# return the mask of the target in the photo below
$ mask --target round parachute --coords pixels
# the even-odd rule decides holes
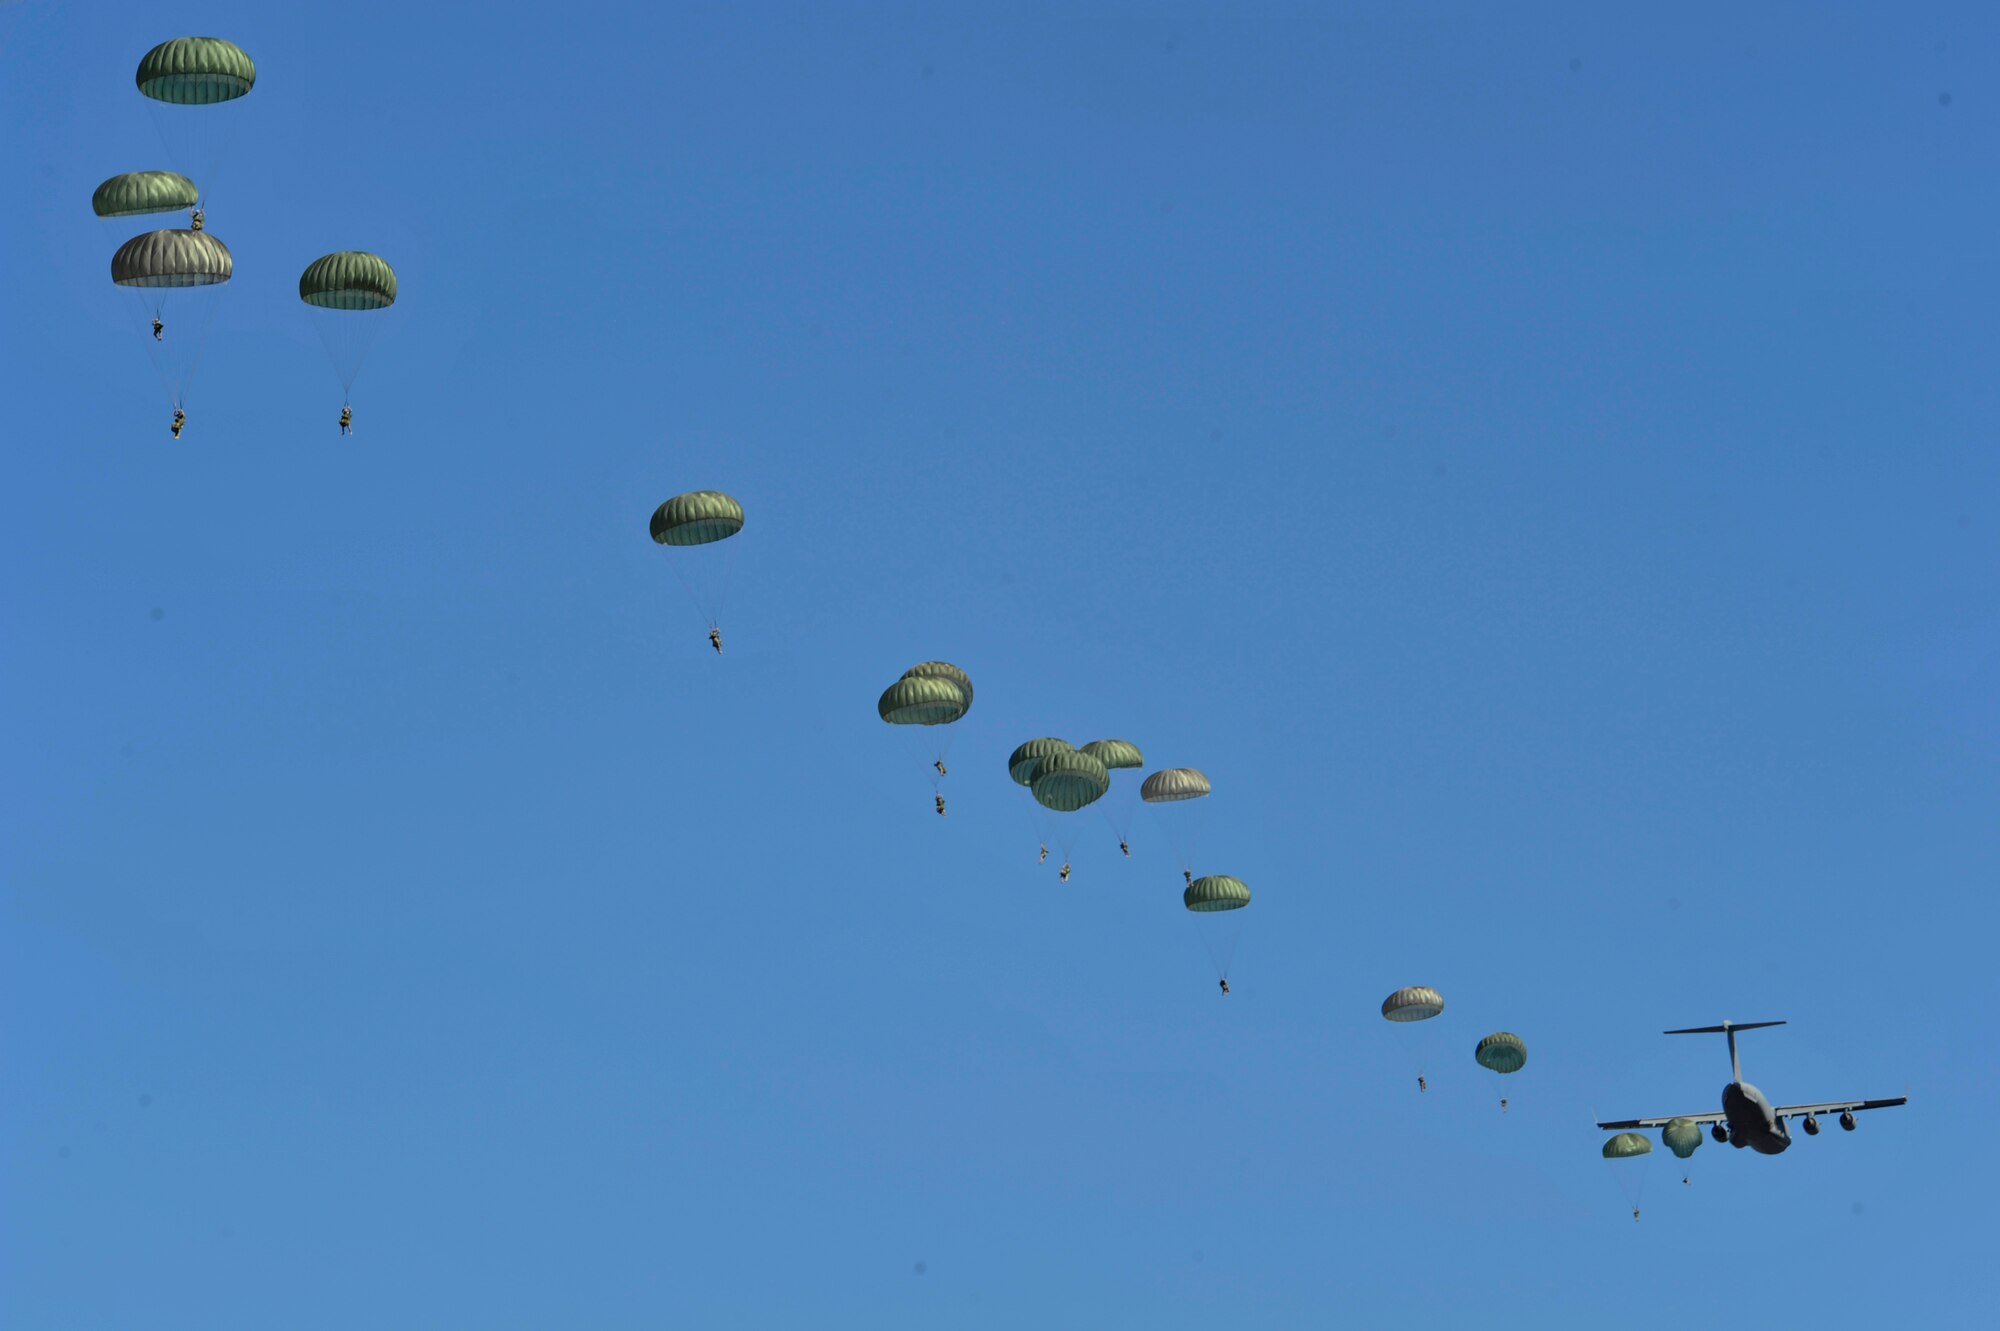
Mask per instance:
[[[1137,746],[1122,740],[1098,740],[1083,745],[1079,751],[1097,759],[1109,770],[1137,769],[1145,764],[1143,754]]]
[[[745,524],[742,506],[727,494],[710,491],[698,491],[676,496],[660,506],[652,516],[650,527],[652,539],[660,545],[691,546],[712,543],[737,534]]]
[[[1211,792],[1210,781],[1201,772],[1190,768],[1160,770],[1147,777],[1141,786],[1141,799],[1148,803],[1165,803],[1189,800],[1208,796]]]
[[[1694,1154],[1701,1144],[1703,1136],[1702,1128],[1692,1120],[1684,1117],[1678,1117],[1671,1120],[1663,1129],[1662,1140],[1678,1159],[1686,1159]]]
[[[1075,812],[1101,798],[1109,790],[1109,773],[1102,763],[1093,757],[1072,749],[1048,754],[1036,767],[1031,785],[1033,796],[1038,803],[1056,812]]]
[[[152,325],[142,340],[175,410],[185,408],[209,324],[233,275],[233,259],[228,249],[212,232],[174,229],[149,232],[129,239],[111,257],[112,282],[130,292],[139,313],[141,328]]]
[[[98,218],[112,218],[188,210],[199,204],[199,191],[193,182],[183,175],[167,171],[144,171],[117,175],[103,182],[92,194],[92,209]]]
[[[966,704],[962,692],[953,680],[936,677],[905,677],[889,687],[878,700],[878,712],[882,720],[890,724],[931,726],[955,722],[966,712]]]
[[[372,253],[349,251],[325,255],[307,266],[299,280],[299,296],[306,305],[332,314],[311,316],[345,392],[350,393],[381,325],[377,319],[356,320],[350,317],[352,312],[371,312],[389,308],[397,300],[398,286],[396,275],[388,263]]]
[[[1107,799],[1102,806],[1102,812],[1107,824],[1116,836],[1121,853],[1129,860],[1133,817],[1142,803],[1137,797],[1136,782],[1129,780],[1123,783],[1115,798]],[[1122,739],[1101,739],[1084,744],[1079,751],[1097,759],[1111,772],[1142,769],[1144,765],[1144,755],[1137,745]]]
[[[394,304],[397,292],[397,280],[393,268],[378,256],[364,252],[337,252],[316,260],[305,269],[299,280],[299,296],[306,304],[321,308],[348,311],[368,311],[386,308]]]
[[[134,237],[119,248],[111,262],[112,281],[121,286],[155,288],[208,286],[229,282],[233,271],[233,259],[227,247],[210,232],[186,230],[159,230]]]
[[[1444,1010],[1444,1001],[1437,990],[1427,987],[1407,987],[1394,992],[1382,1002],[1381,1011],[1383,1017],[1393,1022],[1412,1022],[1425,1020],[1438,1016]]]
[[[904,673],[904,679],[931,677],[949,680],[957,686],[963,698],[965,712],[970,710],[973,700],[973,686],[969,676],[964,670],[950,663],[938,661],[921,662]]]
[[[1213,875],[1195,879],[1184,891],[1184,904],[1189,912],[1208,913],[1236,910],[1247,906],[1251,898],[1250,890],[1241,880],[1225,875]]]
[[[206,105],[233,100],[249,93],[256,82],[255,66],[249,56],[232,42],[213,37],[192,37],[169,40],[153,48],[142,58],[135,74],[139,91],[151,99],[180,105]]]
[[[1011,778],[1020,786],[1032,786],[1035,775],[1043,759],[1057,753],[1074,752],[1073,746],[1065,741],[1055,738],[1043,738],[1028,741],[1019,746],[1007,760]]]
[[[1524,1042],[1516,1035],[1504,1031],[1485,1036],[1478,1042],[1474,1056],[1480,1065],[1500,1074],[1511,1074],[1521,1069],[1527,1060],[1527,1050]]]
[[[1623,1132],[1608,1139],[1603,1145],[1601,1153],[1604,1159],[1613,1161],[1639,1159],[1652,1154],[1651,1140],[1641,1133]],[[1640,1203],[1648,1171],[1634,1166],[1623,1166],[1612,1172],[1632,1209],[1633,1220],[1638,1220],[1640,1213]]]

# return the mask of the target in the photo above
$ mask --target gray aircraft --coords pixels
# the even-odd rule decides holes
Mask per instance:
[[[1736,1044],[1736,1032],[1787,1024],[1783,1022],[1732,1023],[1725,1021],[1722,1025],[1663,1032],[1670,1035],[1720,1033],[1728,1038],[1733,1080],[1722,1090],[1722,1112],[1679,1116],[1700,1124],[1708,1124],[1714,1140],[1769,1155],[1781,1154],[1792,1142],[1787,1120],[1800,1117],[1806,1135],[1816,1135],[1820,1132],[1819,1115],[1838,1113],[1840,1126],[1851,1132],[1856,1126],[1856,1112],[1906,1104],[1908,1097],[1830,1102],[1774,1108],[1762,1092],[1742,1079]],[[1666,1126],[1672,1118],[1646,1118],[1597,1124],[1605,1130],[1636,1130]]]

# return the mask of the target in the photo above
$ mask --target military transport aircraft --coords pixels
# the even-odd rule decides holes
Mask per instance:
[[[1774,1108],[1760,1090],[1742,1080],[1736,1045],[1736,1032],[1786,1024],[1782,1021],[1747,1023],[1724,1022],[1720,1025],[1663,1032],[1669,1034],[1722,1033],[1728,1038],[1733,1079],[1722,1091],[1722,1112],[1681,1116],[1693,1122],[1709,1124],[1714,1140],[1773,1156],[1784,1151],[1792,1142],[1787,1120],[1801,1116],[1806,1135],[1817,1135],[1820,1130],[1818,1115],[1838,1113],[1840,1126],[1849,1132],[1856,1127],[1855,1112],[1907,1104],[1907,1096],[1884,1099],[1854,1100]],[[1673,1120],[1665,1117],[1598,1123],[1598,1127],[1608,1130],[1630,1130],[1663,1127]]]

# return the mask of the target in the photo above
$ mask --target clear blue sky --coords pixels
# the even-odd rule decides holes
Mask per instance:
[[[2000,14],[1981,4],[1306,6],[29,4],[4,14],[6,483],[0,486],[0,1322],[10,1329],[1361,1326],[1985,1323],[2000,1093],[1992,1042],[2000,839],[2000,377],[1993,374]],[[161,144],[130,75],[154,42],[193,32],[235,38],[260,67],[208,217],[237,258],[178,446],[87,201],[104,176],[160,164]],[[1005,754],[1037,735],[1120,736],[1215,779],[1199,866],[1255,889],[1226,1000],[1146,819],[1128,865],[1091,811],[1067,889],[1042,865]],[[1721,1043],[1656,1034],[1725,1018],[1793,1021],[1745,1040],[1746,1073],[1781,1102],[1914,1091],[1915,1102],[1767,1159],[1706,1145],[1686,1187],[1660,1154],[1633,1225],[1591,1117],[1710,1110],[1727,1072]],[[357,437],[336,437],[339,388],[294,293],[304,263],[343,247],[389,256],[403,293],[356,389]],[[747,507],[719,661],[645,520],[668,495],[714,486]],[[872,710],[887,682],[936,656],[976,678],[939,820],[914,752]],[[1532,1049],[1504,1117],[1471,1045],[1504,1027]],[[1446,1016],[1414,1033],[1379,1020],[1382,995],[1417,982],[1446,992]],[[1430,1039],[1432,1093],[1414,1092],[1413,1035]]]

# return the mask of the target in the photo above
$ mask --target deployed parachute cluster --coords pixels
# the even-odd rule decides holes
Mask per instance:
[[[1383,1000],[1380,1014],[1390,1022],[1403,1025],[1432,1021],[1445,1010],[1445,1000],[1437,989],[1426,986],[1414,986],[1396,990]],[[1528,1054],[1525,1042],[1514,1033],[1501,1031],[1481,1037],[1474,1047],[1473,1058],[1477,1064],[1499,1075],[1510,1075],[1519,1071],[1526,1065]],[[1420,1070],[1417,1078],[1420,1092],[1429,1089],[1427,1072]],[[1503,1113],[1508,1107],[1508,1100],[1502,1097],[1499,1102]]]
[[[1391,1023],[1408,1024],[1428,1022],[1442,1014],[1446,1003],[1435,988],[1419,986],[1398,989],[1382,1001],[1381,1015]],[[1480,1066],[1500,1076],[1510,1076],[1522,1070],[1528,1062],[1527,1043],[1513,1032],[1499,1031],[1480,1037],[1473,1049],[1473,1060]],[[1621,1132],[1604,1143],[1601,1153],[1606,1161],[1624,1162],[1651,1154],[1651,1140],[1636,1132]],[[1662,1132],[1663,1142],[1681,1159],[1689,1158],[1700,1144],[1702,1130],[1688,1118],[1673,1119]],[[1617,1181],[1627,1197],[1635,1222],[1640,1216],[1640,1199],[1645,1177],[1627,1167],[1618,1171]],[[1417,1079],[1420,1092],[1429,1090],[1428,1073],[1420,1070]],[[1507,1098],[1499,1099],[1503,1113],[1509,1108]]]
[[[1117,772],[1143,769],[1147,755],[1129,739],[1093,739],[1079,745],[1051,734],[1020,742],[1006,758],[1007,775],[1033,798],[1026,806],[1040,826],[1040,863],[1049,863],[1051,840],[1062,849],[1057,881],[1070,882],[1077,813],[1104,802],[1118,784]],[[1228,873],[1195,874],[1197,823],[1213,788],[1207,774],[1192,767],[1161,767],[1136,783],[1136,806],[1161,808],[1160,824],[1182,874],[1181,903],[1200,929],[1223,993],[1228,993],[1239,911],[1250,904],[1250,885]],[[954,725],[972,709],[972,674],[951,662],[917,662],[876,698],[876,715],[893,727],[906,727],[926,759],[935,812],[945,818],[944,780]],[[654,545],[688,549],[711,548],[743,531],[743,506],[719,490],[695,490],[666,501],[651,516]],[[1409,985],[1382,999],[1382,1018],[1411,1032],[1403,1037],[1418,1056],[1417,1091],[1430,1090],[1430,1070],[1424,1054],[1424,1030],[1444,1012],[1444,995],[1429,985]],[[1512,1031],[1491,1031],[1472,1044],[1472,1061],[1498,1077],[1513,1077],[1528,1065],[1528,1042]],[[1638,1220],[1644,1175],[1629,1163],[1653,1152],[1648,1136],[1627,1131],[1603,1143],[1604,1160],[1620,1164],[1617,1178]],[[1691,1119],[1671,1119],[1659,1137],[1678,1159],[1689,1159],[1702,1143],[1702,1128]],[[690,584],[717,655],[723,654],[717,597]],[[1130,821],[1106,806],[1122,855],[1131,860]],[[682,564],[693,556],[676,556],[676,572],[689,576]],[[1508,1097],[1500,1094],[1500,1112],[1508,1112]]]
[[[1076,747],[1061,738],[1045,737],[1022,742],[1006,759],[1010,779],[1029,790],[1035,806],[1050,813],[1072,815],[1101,801],[1112,789],[1114,771],[1143,769],[1146,760],[1139,746],[1123,739],[1099,739]],[[1250,888],[1239,879],[1225,874],[1195,878],[1191,865],[1191,843],[1183,841],[1182,862],[1184,908],[1196,917],[1237,911],[1251,902]],[[1140,782],[1140,800],[1146,804],[1172,804],[1209,795],[1209,779],[1193,769],[1177,768],[1155,772]],[[1043,818],[1040,862],[1047,862],[1051,838],[1064,849],[1058,880],[1067,884],[1072,874],[1071,852],[1075,838],[1074,825],[1065,821],[1052,833]],[[1220,990],[1226,995],[1236,932],[1232,929],[1220,936],[1205,931],[1204,940],[1216,965]],[[1130,860],[1129,823],[1107,810],[1123,858]]]
[[[885,690],[878,701],[878,714],[885,723],[898,726],[939,727],[958,722],[971,708],[974,688],[968,674],[955,665],[937,660],[914,665]],[[936,814],[942,817],[948,814],[940,783],[949,772],[945,761],[950,745],[950,731],[936,738],[935,742],[926,737],[923,747],[931,756],[931,780]]]
[[[1142,771],[1147,762],[1141,746],[1125,738],[1099,738],[1080,744],[1046,735],[1021,742],[1005,759],[1009,778],[1032,797],[1028,808],[1041,830],[1037,863],[1048,864],[1052,842],[1062,849],[1057,881],[1068,885],[1075,870],[1072,855],[1078,832],[1077,813],[1102,805],[1124,860],[1132,860],[1130,820],[1117,801],[1106,804],[1120,773]],[[1137,806],[1160,809],[1159,822],[1182,873],[1181,902],[1188,919],[1196,921],[1217,971],[1218,987],[1226,995],[1242,910],[1252,902],[1252,889],[1243,879],[1226,873],[1195,875],[1196,834],[1213,786],[1207,774],[1190,766],[1157,769],[1137,782]],[[925,761],[935,815],[948,818],[949,806],[943,790],[955,725],[970,712],[976,694],[971,674],[955,663],[931,659],[910,666],[877,696],[879,720],[911,735]],[[653,511],[648,532],[656,545],[673,548],[672,563],[700,608],[714,652],[722,654],[719,571],[712,561],[698,570],[699,552],[729,541],[742,531],[746,514],[740,502],[722,491],[700,490],[672,496]],[[1525,1061],[1525,1045],[1503,1032],[1481,1043],[1480,1060],[1500,1072],[1515,1072]],[[1384,1015],[1400,1022],[1443,1010],[1434,990],[1403,990],[1384,1007]]]
[[[112,282],[135,297],[147,349],[162,377],[173,411],[172,435],[179,439],[204,336],[220,294],[236,277],[232,252],[208,226],[208,184],[221,157],[217,117],[253,92],[258,74],[249,55],[229,40],[190,36],[160,43],[141,58],[134,78],[166,141],[170,169],[127,172],[107,178],[91,195],[94,215],[122,231],[134,220],[186,215],[186,225],[144,231],[121,240],[110,259]],[[1147,763],[1140,746],[1121,738],[1096,739],[1078,745],[1053,736],[1024,740],[1006,758],[1007,775],[1032,798],[1027,810],[1040,828],[1039,864],[1049,862],[1051,841],[1063,850],[1057,879],[1070,883],[1078,813],[1100,805],[1125,860],[1132,860],[1130,811],[1150,807],[1182,875],[1181,901],[1216,963],[1220,990],[1227,995],[1239,913],[1252,902],[1251,888],[1228,873],[1196,876],[1197,836],[1212,786],[1206,773],[1191,767],[1159,768],[1137,782],[1137,800],[1111,799],[1120,772],[1140,772]],[[324,341],[342,387],[341,435],[352,434],[351,391],[382,312],[398,301],[398,275],[385,259],[364,251],[340,251],[311,260],[298,277],[298,294]],[[670,497],[652,515],[649,534],[657,545],[673,548],[673,563],[701,610],[714,652],[724,650],[719,619],[727,553],[746,522],[742,504],[721,490],[697,490]],[[877,715],[888,725],[908,728],[928,760],[935,813],[948,815],[943,787],[953,728],[973,707],[974,682],[961,666],[933,659],[912,666],[880,693]],[[1446,1001],[1434,987],[1399,988],[1381,1002],[1381,1016],[1399,1026],[1419,1029],[1444,1013]],[[1500,1077],[1512,1077],[1528,1064],[1527,1044],[1515,1033],[1497,1030],[1476,1040],[1473,1061]],[[1679,1117],[1664,1126],[1661,1143],[1684,1161],[1701,1146],[1700,1125]],[[1604,1159],[1621,1164],[1652,1154],[1652,1141],[1638,1132],[1620,1132],[1601,1147]],[[1639,1178],[1620,1177],[1629,1187],[1636,1220]],[[1419,1063],[1418,1090],[1429,1090],[1429,1072]]]
[[[1389,1022],[1406,1025],[1431,1021],[1443,1013],[1446,1002],[1438,990],[1424,985],[1398,989],[1382,1001],[1381,1014]],[[1480,1038],[1473,1047],[1473,1060],[1481,1067],[1503,1077],[1521,1072],[1529,1060],[1526,1042],[1513,1032],[1495,1031]],[[1687,1159],[1699,1147],[1703,1133],[1697,1124],[1687,1118],[1675,1118],[1662,1131],[1662,1141],[1678,1158]],[[1638,1132],[1621,1132],[1604,1143],[1601,1154],[1608,1161],[1629,1161],[1652,1153],[1652,1141]],[[1619,1170],[1617,1179],[1628,1200],[1635,1220],[1640,1216],[1640,1197],[1645,1177],[1627,1168]],[[1420,1092],[1429,1090],[1429,1073],[1422,1062],[1417,1077]],[[1501,1097],[1499,1104],[1504,1113],[1508,1108],[1509,1100]]]
[[[210,37],[188,37],[165,41],[146,53],[135,72],[136,87],[154,113],[173,170],[137,171],[113,176],[93,191],[92,212],[107,223],[186,212],[188,226],[144,232],[119,244],[111,260],[112,283],[133,294],[147,348],[173,408],[171,433],[177,441],[187,421],[186,407],[208,328],[222,293],[236,274],[228,245],[208,229],[206,186],[219,163],[237,103],[256,87],[256,68],[249,55],[231,41]],[[352,434],[351,388],[377,328],[375,319],[362,316],[391,307],[397,299],[397,277],[388,263],[375,254],[355,251],[324,255],[307,266],[299,279],[299,298],[310,310],[344,389],[339,425],[343,437]]]
[[[1052,840],[1065,850],[1057,875],[1064,884],[1071,880],[1075,825],[1069,817],[1102,801],[1112,790],[1114,772],[1141,770],[1146,762],[1141,748],[1125,739],[1096,739],[1080,746],[1049,736],[1021,743],[1006,760],[1010,779],[1030,792],[1037,815],[1063,815],[1059,832],[1045,823],[1038,862],[1047,863]],[[927,764],[935,814],[947,818],[949,810],[943,790],[954,727],[972,708],[975,687],[969,673],[954,663],[934,660],[914,664],[881,692],[876,706],[883,723],[910,730]],[[744,527],[744,509],[736,499],[720,491],[706,490],[677,494],[653,512],[648,531],[656,545],[686,549],[713,546],[737,535]],[[1249,904],[1252,892],[1241,879],[1227,875],[1194,876],[1192,865],[1192,819],[1176,815],[1184,886],[1181,899],[1188,914],[1198,918],[1231,915]],[[1139,784],[1140,804],[1181,805],[1206,798],[1212,790],[1207,776],[1191,767],[1156,771]],[[718,571],[710,566],[705,577],[695,577],[694,557],[676,553],[673,563],[702,612],[713,651],[722,654]],[[1234,944],[1233,930],[1222,939],[1209,940],[1222,992],[1229,993],[1227,975]],[[1107,808],[1121,854],[1131,859],[1129,820]]]

